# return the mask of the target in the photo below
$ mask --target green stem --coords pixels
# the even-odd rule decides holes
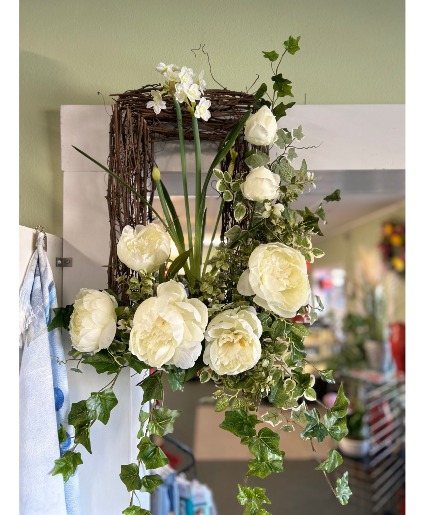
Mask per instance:
[[[182,117],[181,108],[179,103],[173,95],[173,100],[176,111],[179,137],[182,174],[183,189],[184,195],[185,210],[187,223],[188,239],[188,248],[193,247],[191,222],[188,194],[187,179],[186,153],[185,150],[185,142],[183,130]],[[193,274],[194,266],[194,260],[192,254],[189,258],[192,272]]]
[[[201,202],[201,148],[199,130],[197,118],[192,114],[192,121],[193,133],[195,148],[195,182],[196,180],[195,189],[195,235],[194,256],[193,260],[194,264],[193,272],[196,277],[200,277],[200,273],[202,258],[203,243],[202,238],[202,231],[203,223],[198,223],[198,217],[204,216],[203,211],[200,210]]]
[[[224,201],[221,197],[221,202],[214,229],[212,235],[211,240],[206,257],[203,267],[202,276],[205,274],[207,266],[212,249],[215,236],[218,226],[219,223],[221,219],[221,216],[224,205]]]

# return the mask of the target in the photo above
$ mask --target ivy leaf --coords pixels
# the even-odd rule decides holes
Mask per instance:
[[[272,62],[276,61],[279,57],[279,53],[278,55],[273,49],[273,51],[266,52],[268,51],[263,51],[263,54],[265,58]]]
[[[62,474],[64,482],[67,482],[69,479],[75,472],[78,466],[83,463],[81,457],[81,453],[78,452],[66,451],[62,458],[55,460],[55,465],[51,473],[53,476],[58,474]]]
[[[256,432],[254,427],[261,422],[255,415],[249,414],[245,411],[241,409],[237,409],[235,410],[225,412],[225,419],[219,426],[219,427],[232,433],[241,438],[255,436]]]
[[[342,383],[339,387],[336,399],[331,409],[332,414],[333,414],[339,418],[343,418],[346,417],[347,411],[348,405],[349,407],[349,401],[347,397],[345,395],[343,390],[343,386]]]
[[[290,133],[285,129],[282,128],[277,130],[276,134],[277,138],[275,142],[274,142],[280,149],[284,149],[286,146],[291,144],[292,142],[292,137]]]
[[[301,338],[303,338],[306,336],[310,335],[310,330],[302,324],[300,323],[293,323],[290,325],[290,329],[292,333]]]
[[[86,424],[90,421],[88,414],[87,405],[85,399],[76,403],[72,403],[70,411],[68,417],[68,422],[75,427],[82,426]]]
[[[141,491],[151,493],[155,490],[156,487],[164,483],[161,477],[157,474],[153,474],[151,475],[147,475],[143,477],[141,483],[142,483],[141,490]]]
[[[156,409],[153,411],[151,419],[148,424],[147,429],[149,433],[157,435],[161,437],[165,435],[173,432],[174,422],[180,414],[182,412],[179,410],[172,410],[164,406],[164,407]]]
[[[257,152],[247,157],[245,160],[246,165],[250,167],[251,168],[256,168],[260,166],[264,166],[269,163],[270,159],[268,155],[262,152]]]
[[[297,406],[297,399],[298,397],[295,390],[296,384],[293,379],[287,379],[284,381],[283,379],[279,379],[272,387],[270,393],[268,397],[270,402],[275,406],[279,408],[288,409],[293,408]]]
[[[234,217],[237,222],[241,221],[246,215],[247,209],[245,205],[241,202],[238,202],[234,207]]]
[[[278,425],[281,422],[279,410],[274,409],[270,409],[272,410],[269,410],[261,417],[263,421],[273,426],[274,427]]]
[[[144,426],[146,422],[149,418],[149,413],[144,411],[141,409],[139,413],[139,418],[138,416],[141,425],[137,435],[137,438],[141,438],[143,436],[144,432]]]
[[[221,396],[216,402],[214,409],[215,412],[221,412],[225,410],[229,405],[230,401],[229,397],[225,396]]]
[[[129,506],[129,507],[125,509],[122,513],[124,515],[152,515],[150,511],[143,509],[139,506]]]
[[[307,400],[312,401],[316,400],[317,397],[316,392],[314,389],[309,387],[304,392],[304,396]]]
[[[139,450],[139,453],[137,459],[141,459],[145,465],[147,469],[153,469],[161,467],[167,464],[169,460],[161,449],[157,445],[152,442],[149,437],[143,437],[137,446]]]
[[[259,431],[258,436],[252,438],[250,441],[248,446],[250,451],[256,459],[250,461],[247,476],[255,475],[261,478],[267,477],[270,473],[283,471],[283,461],[284,453],[279,448],[279,442],[280,438],[278,434],[268,428],[264,428]]]
[[[277,121],[278,120],[282,117],[286,115],[286,111],[294,105],[295,105],[295,102],[291,102],[287,104],[285,104],[281,102],[273,108],[273,113]],[[292,94],[291,92],[291,96],[293,96]],[[278,96],[280,96],[279,93]]]
[[[277,173],[285,182],[290,183],[293,176],[294,178],[295,174],[295,170],[294,169],[287,159],[282,159],[277,162],[275,162],[272,166],[272,172]]]
[[[307,410],[305,402],[304,401],[296,408],[292,408],[291,416],[291,420],[293,420],[298,423],[302,425],[306,424],[307,422],[306,414]]]
[[[261,510],[261,504],[271,504],[271,502],[265,494],[266,490],[264,488],[256,487],[252,488],[248,487],[244,487],[239,484],[238,483],[239,493],[237,496],[238,501],[242,506],[246,506],[249,511],[244,510],[244,514],[253,515],[257,514],[256,510]]]
[[[108,423],[112,409],[118,404],[118,400],[115,395],[112,389],[108,389],[101,392],[92,392],[90,398],[86,402],[89,420],[94,420],[98,419],[105,425]]]
[[[348,484],[348,472],[345,472],[341,478],[337,479],[336,484],[336,496],[342,505],[346,505],[347,504],[349,499],[352,494]]]
[[[173,392],[174,391],[183,391],[184,389],[186,371],[178,368],[174,366],[170,366],[167,376],[168,381]]]
[[[162,378],[160,374],[154,373],[143,380],[136,385],[142,387],[143,391],[143,395],[142,404],[143,404],[151,400],[163,400],[164,391],[163,389]]]
[[[107,350],[102,350],[98,352],[83,359],[82,362],[89,365],[93,366],[98,374],[104,373],[111,374],[119,372],[121,368],[120,366],[109,353]]]
[[[340,191],[340,189],[336,189],[333,193],[329,195],[324,198],[324,201],[328,202],[339,201],[341,200]]]
[[[320,422],[320,415],[318,411],[314,408],[310,413],[306,409],[305,415],[307,422],[307,424],[304,430],[300,435],[303,440],[315,438],[320,442],[328,435],[328,431],[323,423]]]
[[[80,444],[84,446],[91,455],[92,451],[91,449],[90,434],[90,429],[91,425],[92,424],[88,423],[83,425],[78,426],[75,428],[74,443],[76,444]]]
[[[294,147],[290,147],[287,154],[287,159],[290,161],[292,161],[299,156],[298,155],[296,152]]]
[[[65,429],[61,423],[60,426],[58,430],[58,436],[59,444],[65,443],[68,437]]]
[[[260,100],[266,92],[267,90],[267,85],[264,83],[263,82],[254,95],[254,97],[256,100]]]
[[[337,418],[329,409],[324,417],[324,423],[330,435],[334,440],[339,441],[343,438],[348,435],[348,430],[345,417],[343,418]]]
[[[52,310],[55,314],[53,318],[48,325],[47,330],[51,331],[57,328],[64,328],[69,331],[69,325],[71,316],[73,312],[74,306],[72,305],[66,305],[68,306],[55,308]]]
[[[316,470],[322,470],[329,473],[333,471],[339,466],[341,465],[343,461],[342,457],[339,452],[334,449],[333,449],[328,452],[328,458],[319,464],[315,469]]]
[[[222,197],[225,202],[229,202],[233,201],[233,193],[229,190],[225,190]]]
[[[119,475],[122,481],[125,485],[129,492],[136,490],[140,490],[142,485],[142,481],[139,475],[139,467],[136,463],[132,463],[128,465],[121,465],[121,472]]]
[[[328,369],[326,370],[320,371],[320,376],[322,380],[328,383],[333,384],[335,383],[335,379],[333,377],[333,371],[332,369]]]
[[[292,133],[294,138],[300,141],[304,138],[304,134],[302,132],[302,126],[300,125],[297,129],[293,129]]]
[[[293,55],[298,51],[300,50],[299,43],[301,35],[295,38],[293,36],[289,36],[288,40],[285,41],[284,44],[285,49],[292,55]]]
[[[136,371],[137,373],[141,373],[142,371],[150,368],[150,366],[145,363],[137,358],[136,356],[131,353],[128,353],[127,360],[129,367]]]
[[[284,432],[291,432],[295,431],[295,429],[294,425],[290,424],[286,425],[284,425],[280,427],[280,430]]]

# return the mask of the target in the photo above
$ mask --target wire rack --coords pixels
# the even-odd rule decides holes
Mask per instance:
[[[390,377],[370,371],[353,371],[343,377],[344,382],[356,381],[362,397],[362,402],[365,409],[365,420],[368,431],[368,454],[360,459],[344,456],[344,464],[349,473],[350,481],[350,487],[353,493],[349,503],[359,506],[359,513],[404,515],[405,465],[405,376],[393,374]]]

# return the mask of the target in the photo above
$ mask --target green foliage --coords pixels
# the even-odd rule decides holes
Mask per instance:
[[[153,474],[145,476],[142,478],[141,491],[152,493],[155,489],[155,488],[161,484],[163,484],[163,481],[161,477],[157,474]]]
[[[53,308],[53,311],[55,314],[53,318],[48,325],[48,331],[51,331],[57,328],[63,328],[69,330],[70,319],[73,312],[74,306],[72,305],[68,305],[64,307]]]
[[[316,468],[316,470],[322,470],[329,473],[334,471],[337,467],[341,465],[343,461],[342,457],[339,453],[339,452],[334,449],[331,449],[328,453],[328,458],[319,464]]]
[[[72,475],[76,472],[78,465],[82,464],[81,454],[78,452],[66,451],[62,458],[55,460],[55,464],[52,472],[50,473],[53,475],[62,474],[63,476],[64,482],[67,482]]]
[[[268,428],[264,428],[259,431],[257,436],[251,438],[248,445],[250,452],[254,455],[255,459],[248,462],[249,470],[246,476],[250,476],[254,475],[263,478],[267,477],[272,472],[283,472],[283,461],[284,453],[279,448],[279,442],[280,438],[278,434]]]
[[[349,499],[352,494],[348,484],[348,472],[345,472],[341,478],[337,479],[336,484],[336,496],[342,505],[346,505],[347,504]]]
[[[242,439],[246,437],[250,437],[255,436],[256,432],[254,426],[261,422],[255,415],[248,414],[247,412],[241,409],[234,410],[225,412],[225,420],[221,423],[219,427],[226,430],[231,432]]]
[[[168,463],[168,459],[162,450],[154,443],[147,437],[143,437],[137,446],[139,450],[138,459],[142,460],[145,465],[147,469],[155,469],[163,466]]]
[[[164,395],[164,391],[162,381],[162,377],[160,373],[155,373],[150,375],[139,383],[138,384],[143,390],[143,397],[142,404],[143,404],[151,400],[162,400]]]
[[[139,467],[136,463],[132,463],[128,465],[121,465],[121,472],[119,475],[121,480],[126,486],[128,491],[130,492],[134,490],[140,490],[142,486],[142,481],[139,474]]]
[[[161,437],[165,435],[173,432],[174,422],[180,414],[182,412],[178,410],[172,410],[167,407],[158,408],[152,411],[151,419],[148,424],[147,429],[149,433],[154,434],[161,436]]]
[[[239,484],[238,483],[239,493],[237,496],[239,503],[243,506],[245,506],[244,515],[265,515],[269,512],[261,508],[262,504],[271,504],[271,502],[268,498],[265,493],[266,492],[264,488],[256,487],[252,488],[248,487],[244,487]]]
[[[124,515],[151,515],[151,512],[147,510],[143,509],[139,506],[129,506],[129,507],[125,509],[122,513]]]
[[[295,38],[293,36],[289,36],[288,40],[285,41],[284,44],[285,49],[291,54],[293,55],[298,51],[300,50],[299,43],[301,36],[299,36]]]
[[[106,425],[109,420],[111,411],[119,403],[112,389],[107,389],[100,392],[92,392],[92,393],[89,399],[87,399],[86,403],[88,418],[93,421],[97,419]]]
[[[121,367],[115,360],[108,350],[104,349],[94,354],[84,357],[82,363],[90,365],[95,368],[95,369],[98,374],[104,374],[102,373],[112,374],[116,373],[120,371]]]

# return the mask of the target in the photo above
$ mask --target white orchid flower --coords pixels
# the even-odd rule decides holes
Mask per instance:
[[[162,93],[159,91],[152,90],[151,93],[153,100],[148,102],[147,105],[146,103],[147,108],[153,108],[155,113],[159,114],[162,109],[166,109],[166,104],[164,100],[162,98]]]
[[[196,118],[201,118],[206,121],[211,117],[211,112],[210,114],[209,108],[211,105],[211,101],[207,99],[204,97],[202,97],[199,102],[195,110],[195,114],[194,114]]]

